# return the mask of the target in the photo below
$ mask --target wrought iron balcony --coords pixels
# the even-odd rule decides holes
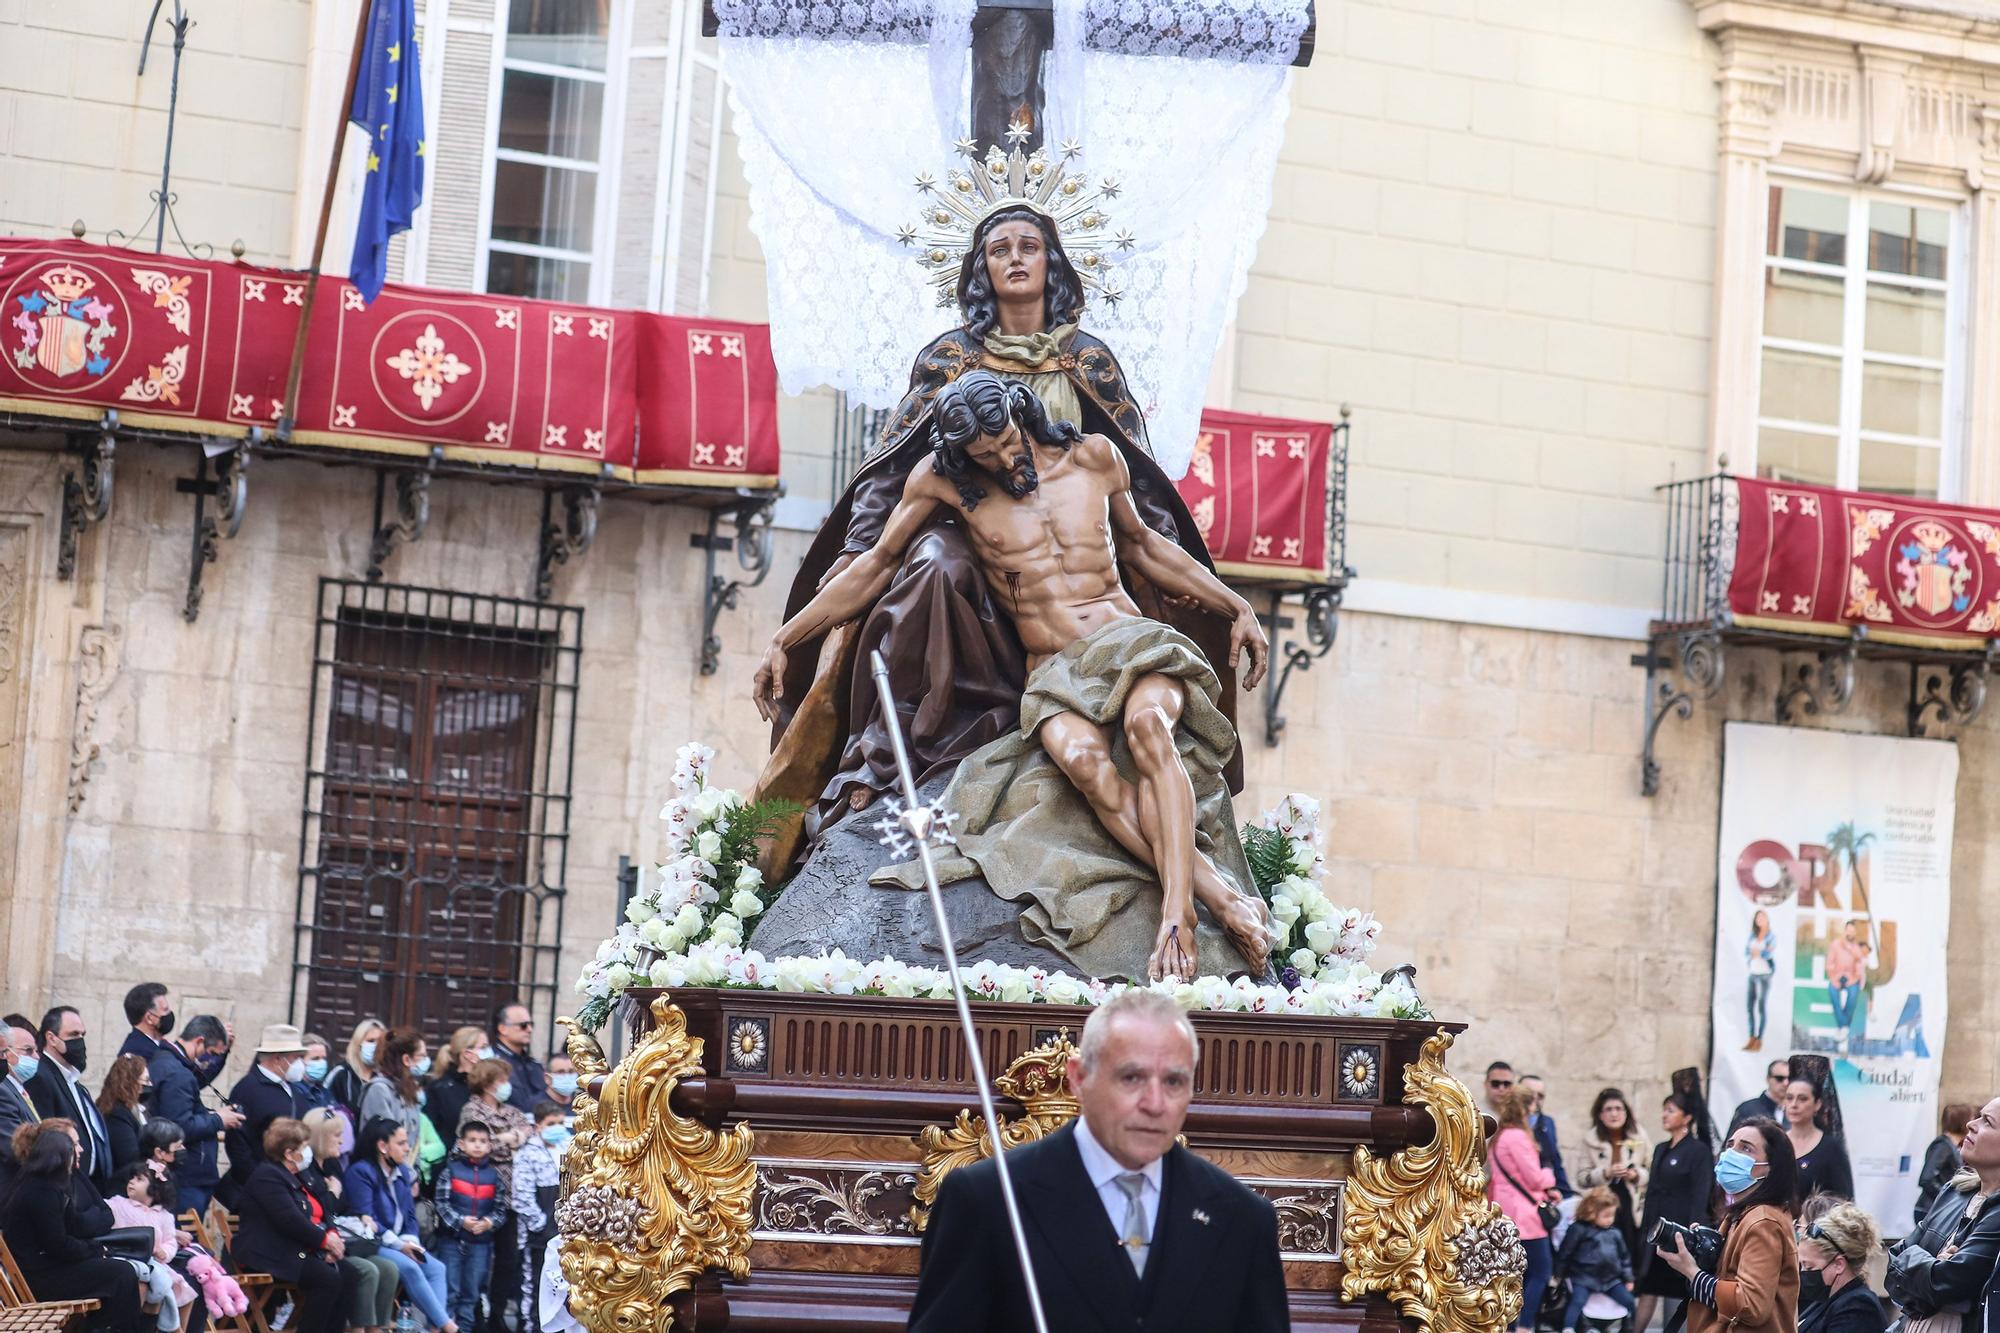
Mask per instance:
[[[1903,726],[1911,736],[1950,737],[1979,717],[2000,645],[2000,512],[1795,483],[1717,474],[1661,486],[1667,509],[1661,612],[1651,623],[1648,650],[1631,661],[1646,670],[1646,717],[1641,756],[1642,793],[1656,795],[1661,777],[1654,743],[1668,715],[1691,718],[1695,704],[1719,694],[1730,662],[1748,650],[1775,653],[1781,661],[1773,714],[1780,725],[1844,711],[1854,699],[1858,664],[1865,660],[1907,667],[1911,686]]]

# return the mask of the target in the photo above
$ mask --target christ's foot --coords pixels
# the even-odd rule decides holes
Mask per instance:
[[[1211,914],[1252,970],[1261,973],[1269,958],[1274,931],[1268,907],[1259,896],[1230,891],[1220,903],[1207,903]]]
[[[864,786],[857,788],[849,794],[848,801],[851,810],[856,811],[864,810],[874,801],[876,794],[873,790]]]
[[[1198,974],[1196,955],[1197,949],[1195,917],[1191,905],[1185,913],[1165,912],[1148,965],[1149,978],[1155,981],[1168,978],[1192,982]]]

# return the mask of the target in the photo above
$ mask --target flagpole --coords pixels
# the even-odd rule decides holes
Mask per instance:
[[[316,231],[287,380],[282,414],[277,431],[278,440],[289,441],[296,419],[304,361],[334,197],[342,161],[346,131],[350,121],[374,0],[360,0],[359,13],[321,202]]]

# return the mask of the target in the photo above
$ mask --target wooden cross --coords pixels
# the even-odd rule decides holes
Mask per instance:
[[[980,0],[973,17],[970,133],[980,156],[993,144],[1010,150],[1015,144],[1006,134],[1018,120],[1028,125],[1029,137],[1021,147],[1030,154],[1043,144],[1044,78],[1046,58],[1053,45],[1053,0]],[[1316,37],[1316,2],[1308,0],[1308,18],[1293,65],[1310,65]],[[716,36],[720,26],[713,0],[704,0],[703,35]]]

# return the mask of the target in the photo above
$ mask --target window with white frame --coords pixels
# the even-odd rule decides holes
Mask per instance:
[[[485,278],[486,291],[574,302],[590,301],[601,209],[609,206],[599,190],[606,155],[606,94],[611,0],[510,0],[501,72],[490,225]]]
[[[1965,265],[1956,240],[1959,210],[1941,201],[1836,191],[1816,183],[1779,181],[1770,187],[1767,216],[1756,468],[1760,475],[1899,495],[1951,498],[1956,488],[1957,385],[1962,333],[1953,287]]]

